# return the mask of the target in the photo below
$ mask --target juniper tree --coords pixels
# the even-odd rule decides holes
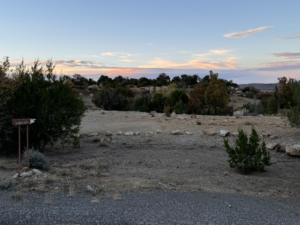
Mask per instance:
[[[58,80],[53,73],[55,66],[51,60],[48,60],[46,64],[46,69],[40,65],[38,60],[33,63],[31,69],[27,69],[23,61],[17,68],[18,78],[21,82],[21,84],[14,92],[13,97],[6,102],[8,110],[13,118],[36,118],[36,122],[29,126],[29,139],[30,147],[33,147],[37,150],[43,151],[47,144],[53,144],[58,141],[62,143],[67,143],[72,135],[78,133],[81,120],[86,109],[85,105],[81,99],[76,98],[72,90],[68,85],[64,85],[62,80]],[[7,121],[4,129],[11,129],[10,140],[18,140],[15,132],[17,128],[12,128],[10,124],[11,121]],[[23,136],[26,132],[25,127],[20,128]],[[21,140],[25,140],[24,136]],[[14,149],[10,149],[12,152]]]
[[[235,144],[235,147],[233,148],[229,146],[228,139],[224,139],[224,147],[225,147],[230,159],[228,160],[230,167],[234,168],[238,168],[243,174],[253,171],[264,171],[264,166],[267,166],[271,165],[270,160],[270,155],[266,148],[264,140],[259,148],[259,143],[260,139],[254,127],[252,127],[252,131],[249,140],[246,133],[242,130],[238,130],[238,137]]]

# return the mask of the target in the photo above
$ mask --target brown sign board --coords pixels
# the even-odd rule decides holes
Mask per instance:
[[[33,120],[29,119],[13,119],[12,121],[12,125],[17,125],[15,126],[23,125],[27,125],[31,124],[31,121]]]

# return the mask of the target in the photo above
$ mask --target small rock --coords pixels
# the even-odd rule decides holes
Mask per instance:
[[[122,135],[122,133],[123,132],[119,131],[118,130],[117,135]]]
[[[157,134],[161,134],[162,133],[161,130],[156,130],[155,134],[156,133]]]
[[[125,132],[125,136],[133,136],[134,134],[134,133],[130,131],[131,132]]]
[[[220,130],[220,135],[224,137],[230,136],[230,132],[227,130]]]
[[[42,174],[42,172],[40,170],[36,169],[34,169],[30,170],[34,172],[34,174]]]
[[[55,187],[55,190],[58,190],[59,188],[60,187]]]
[[[277,136],[276,135],[272,135],[268,138],[273,139],[277,139]]]
[[[154,116],[156,116],[154,115],[158,112],[154,111],[151,111],[149,114],[149,115]]]
[[[29,177],[33,175],[32,171],[27,171],[29,172],[24,172],[19,175],[22,177]]]
[[[154,135],[154,132],[149,131],[145,133],[145,136],[150,136]]]
[[[110,132],[108,130],[105,134],[105,136],[112,136],[114,135]]]
[[[134,135],[136,135],[136,136],[141,134],[139,133],[141,132],[135,132]]]
[[[300,145],[295,145],[291,146],[288,146],[284,149],[286,149],[286,154],[293,156],[300,156]]]
[[[91,192],[95,192],[93,188],[89,185],[88,185],[86,190]]]
[[[23,172],[27,172],[27,167],[23,167],[21,170],[21,174]]]
[[[173,135],[180,135],[181,133],[181,131],[179,130],[175,130],[170,133]]]
[[[88,134],[88,137],[97,136],[98,134],[99,133],[96,132]]]
[[[190,135],[194,134],[191,132],[185,132],[185,134]]]
[[[262,133],[261,132],[261,137],[266,138],[266,137],[270,137],[271,135],[270,134]]]
[[[280,148],[280,145],[277,143],[268,143],[267,145],[266,143],[266,148],[270,150],[275,150],[275,148]]]
[[[209,131],[211,132],[205,132],[204,135],[207,136],[214,136],[216,133],[213,131]]]
[[[226,171],[222,174],[225,176],[229,175],[228,174],[228,172]]]
[[[18,178],[19,174],[17,172],[13,177],[14,179]]]

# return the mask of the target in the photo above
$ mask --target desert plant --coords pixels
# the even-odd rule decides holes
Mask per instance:
[[[164,106],[164,111],[163,111],[167,117],[170,117],[171,115],[170,106]]]
[[[179,100],[174,106],[175,107],[173,107],[176,114],[181,114],[186,113],[187,109],[187,105],[186,105],[181,101],[183,100]]]
[[[149,112],[149,108],[144,104],[138,108],[140,112]]]
[[[260,148],[259,145],[260,140],[256,131],[253,126],[249,141],[247,135],[243,130],[239,129],[238,133],[238,137],[235,143],[235,147],[233,148],[229,146],[228,139],[224,139],[224,147],[225,147],[230,159],[228,160],[230,167],[234,168],[238,168],[243,174],[248,173],[254,171],[264,171],[264,166],[271,166],[270,159],[270,155],[266,148],[264,140]]]
[[[0,182],[0,189],[4,189],[13,188],[15,183],[15,180],[13,178],[9,178],[9,179],[2,180],[2,182]]]
[[[168,100],[168,104],[172,110],[173,108],[177,102],[181,100],[184,103],[182,104],[187,104],[189,100],[189,98],[185,92],[181,90],[176,90],[172,92]]]
[[[292,127],[299,127],[300,125],[300,105],[298,105],[289,109],[284,109],[280,110],[280,113],[282,117],[286,117],[287,118],[289,122]]]
[[[49,169],[49,162],[47,158],[41,153],[32,149],[30,149],[29,152],[29,167],[42,169],[47,170]],[[27,166],[27,151],[24,151],[23,154],[22,162],[22,166]]]
[[[124,90],[122,89],[114,89],[108,86],[107,86],[103,88],[95,94],[92,100],[93,102],[97,107],[101,108],[101,107],[106,110],[120,110],[126,108],[128,102],[127,98],[123,93]],[[122,94],[121,92],[119,93],[118,91],[122,91]]]
[[[73,143],[72,143],[74,148],[80,148],[80,138],[78,136],[74,136],[73,139]]]
[[[20,201],[23,197],[23,193],[20,191],[15,191],[17,192],[13,192],[11,195],[11,198],[16,201]]]
[[[201,125],[203,124],[199,121],[198,120],[197,125]]]
[[[44,67],[40,67],[39,61],[35,61],[30,70],[26,69],[24,62],[19,65],[16,70],[21,84],[14,92],[13,97],[6,102],[7,107],[13,118],[34,118],[36,119],[35,123],[29,126],[29,142],[31,146],[42,152],[47,144],[51,145],[58,141],[65,142],[69,142],[69,137],[74,134],[78,133],[81,120],[86,109],[83,101],[75,97],[70,86],[64,85],[62,80],[57,80],[53,72],[55,66],[51,60],[48,60],[46,64],[46,70]],[[6,131],[5,136],[14,141],[18,140],[17,127],[11,127],[11,120],[7,120],[4,130],[11,130],[10,134]],[[22,146],[26,145],[25,137],[26,133],[26,127],[22,127],[21,129],[22,139]],[[0,143],[6,142],[8,138],[1,138],[5,135],[0,135]],[[15,146],[6,145],[12,152],[16,150]]]

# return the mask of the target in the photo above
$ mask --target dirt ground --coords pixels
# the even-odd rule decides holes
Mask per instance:
[[[50,171],[44,171],[49,177],[39,181],[28,178],[17,178],[15,190],[26,191],[36,191],[44,193],[65,193],[71,196],[79,194],[112,195],[117,199],[123,191],[136,192],[156,191],[204,191],[234,193],[256,196],[264,196],[294,198],[300,198],[300,182],[299,178],[300,164],[300,157],[292,157],[282,153],[270,151],[273,165],[266,167],[266,172],[256,172],[245,175],[240,174],[237,170],[229,167],[228,156],[223,145],[223,138],[219,134],[220,129],[225,129],[235,133],[240,128],[250,134],[252,123],[258,132],[278,136],[277,139],[266,138],[265,143],[276,142],[285,145],[299,144],[300,130],[288,126],[286,121],[278,117],[253,117],[249,116],[237,118],[226,116],[198,116],[192,119],[190,115],[176,115],[168,118],[159,113],[153,117],[147,113],[135,112],[125,112],[94,110],[88,110],[83,118],[80,132],[81,148],[74,148],[70,145],[63,148],[58,144],[52,147],[48,146],[46,155],[50,161]],[[97,132],[101,135],[108,131],[113,132],[112,141],[106,146],[101,146],[86,135]],[[0,168],[0,178],[10,177],[17,172],[17,158],[6,158],[7,163],[6,169]],[[172,135],[171,131],[178,130],[193,133],[191,134]],[[125,136],[124,132],[140,132],[139,135]],[[228,138],[232,146],[237,137],[231,135]],[[216,135],[208,136],[203,133],[215,130]],[[146,132],[154,132],[154,135],[146,136]],[[93,191],[87,191],[88,184],[92,187]],[[123,135],[117,135],[118,131],[122,131]],[[155,134],[158,129],[162,133]],[[201,121],[201,125],[196,124]]]

